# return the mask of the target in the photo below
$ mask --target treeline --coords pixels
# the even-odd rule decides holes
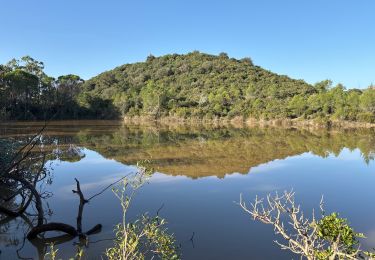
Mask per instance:
[[[333,86],[331,81],[327,80],[311,85],[301,80],[295,80],[285,76],[273,73],[253,64],[249,57],[240,60],[229,58],[224,52],[217,56],[205,54],[196,51],[185,55],[172,54],[159,57],[149,56],[145,62],[124,65],[103,73],[85,82],[77,76],[69,75],[55,80],[43,74],[43,64],[26,57],[19,61],[14,60],[1,67],[0,78],[2,115],[10,119],[31,118],[44,113],[53,113],[59,110],[61,118],[113,118],[119,116],[144,116],[154,118],[169,117],[210,119],[217,118],[232,118],[236,117],[264,119],[294,119],[345,120],[375,123],[375,89],[371,86],[366,90],[354,89],[347,90],[340,84]]]
[[[85,81],[76,75],[66,75],[60,76],[56,79],[47,75],[44,71],[44,64],[28,56],[24,56],[20,60],[14,59],[3,65],[0,65],[0,119],[5,120],[20,120],[57,119],[101,118],[109,118],[117,116],[117,111],[109,100],[104,100],[99,97],[89,96],[82,93],[82,86]]]
[[[87,81],[84,85],[85,92],[99,95],[104,98],[113,100],[114,104],[124,116],[141,116],[145,115],[155,117],[171,116],[204,118],[225,117],[233,118],[237,116],[268,119],[283,118],[295,118],[312,119],[316,118],[375,122],[375,90],[371,88],[365,90],[351,89],[346,91],[343,85],[332,86],[332,82],[328,80],[311,85],[301,80],[295,80],[286,76],[278,75],[253,64],[250,58],[238,60],[229,57],[224,52],[217,56],[194,52],[184,55],[171,54],[160,57],[149,56],[145,62],[124,65],[99,75]]]

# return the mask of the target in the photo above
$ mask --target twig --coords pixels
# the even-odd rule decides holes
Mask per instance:
[[[110,184],[98,193],[96,194],[95,194],[86,200],[89,202],[92,199],[100,195],[110,188],[111,187],[118,183],[129,176],[130,175],[135,173],[129,173],[113,183]]]
[[[159,209],[157,211],[156,215],[159,216],[159,212],[163,209],[164,205],[164,202]]]

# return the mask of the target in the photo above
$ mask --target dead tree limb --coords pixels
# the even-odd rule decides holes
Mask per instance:
[[[76,229],[70,225],[63,223],[62,223],[53,222],[49,223],[34,227],[28,234],[27,237],[30,240],[35,238],[41,233],[43,233],[49,231],[60,231],[68,234],[74,237],[78,235],[78,233]]]
[[[78,212],[77,219],[77,232],[80,237],[82,237],[83,236],[82,231],[82,221],[83,211],[84,205],[89,201],[85,199],[83,194],[81,190],[79,181],[75,178],[77,189],[78,190],[72,190],[72,192],[78,194],[80,200]]]

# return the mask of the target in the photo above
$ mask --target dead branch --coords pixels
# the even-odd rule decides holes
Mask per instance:
[[[316,252],[322,252],[329,248],[332,252],[329,258],[330,260],[339,259],[357,259],[360,252],[359,248],[350,254],[341,245],[339,236],[336,241],[330,243],[318,235],[318,227],[314,211],[311,219],[307,218],[301,210],[301,207],[295,203],[294,195],[294,191],[285,191],[281,196],[277,192],[273,195],[269,194],[265,199],[256,197],[254,201],[249,208],[244,201],[241,194],[239,204],[243,210],[249,214],[254,220],[258,220],[265,224],[273,225],[275,234],[281,236],[285,242],[280,242],[276,240],[275,242],[282,250],[289,250],[294,253],[310,260],[317,259]],[[323,197],[319,205],[323,216],[324,215],[323,202]],[[288,223],[284,225],[283,219]]]
[[[80,200],[78,212],[77,219],[77,232],[80,237],[82,237],[83,236],[82,231],[82,218],[84,205],[89,201],[85,199],[83,194],[81,190],[79,181],[75,178],[77,189],[78,190],[72,190],[72,192],[78,194]]]
[[[49,231],[60,231],[68,234],[74,237],[78,235],[78,233],[76,229],[70,225],[63,223],[52,222],[50,223],[49,223],[34,227],[28,234],[27,237],[30,241],[31,240],[35,238],[41,233],[43,233]]]
[[[103,189],[99,192],[95,194],[86,200],[89,201],[98,196],[102,194],[111,187],[115,185],[121,181],[126,178],[130,175],[134,173],[130,173],[126,175],[114,182],[110,184]]]

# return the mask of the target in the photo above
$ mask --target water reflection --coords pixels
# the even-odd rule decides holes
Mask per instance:
[[[105,157],[126,164],[135,164],[138,160],[150,159],[154,168],[158,171],[172,175],[184,175],[194,178],[208,176],[224,177],[228,173],[236,172],[245,174],[253,167],[267,162],[309,152],[324,158],[331,154],[338,155],[345,147],[351,150],[359,149],[366,164],[375,157],[375,131],[367,129],[338,131],[316,130],[312,131],[293,129],[269,128],[229,128],[206,126],[176,126],[172,127],[164,126],[148,126],[122,125],[117,122],[109,122],[105,124],[101,121],[99,126],[94,122],[66,127],[60,124],[50,126],[46,132],[46,138],[52,138],[61,150],[62,160],[79,161],[83,155],[73,149],[71,144],[96,151]],[[38,126],[20,126],[4,127],[0,131],[7,136],[21,135],[32,132]]]
[[[267,228],[250,221],[233,202],[238,200],[239,193],[243,193],[250,197],[265,194],[271,191],[293,188],[297,191],[298,198],[308,210],[316,206],[320,199],[321,194],[325,194],[328,209],[341,212],[350,219],[357,230],[364,232],[369,238],[365,245],[371,247],[375,226],[372,220],[375,213],[372,200],[375,195],[371,185],[375,180],[374,172],[375,136],[373,130],[339,131],[260,128],[230,128],[203,126],[128,126],[113,122],[65,123],[51,124],[44,134],[44,140],[51,144],[44,147],[46,151],[54,152],[49,158],[53,165],[53,179],[49,189],[55,193],[49,202],[53,214],[49,220],[75,223],[76,209],[72,210],[72,201],[77,204],[71,192],[75,176],[81,180],[83,193],[90,195],[133,169],[130,165],[144,159],[151,159],[152,165],[158,173],[154,174],[150,184],[144,187],[133,209],[133,216],[146,211],[157,211],[161,204],[165,204],[161,214],[168,219],[171,229],[183,246],[183,259],[227,259],[234,256],[238,259],[273,259],[290,259],[291,255],[272,245],[273,233]],[[92,236],[94,241],[112,238],[112,226],[121,220],[120,210],[110,191],[87,206],[87,215],[96,217],[86,221],[87,229],[99,222],[103,224],[103,233]],[[16,248],[22,241],[23,228],[15,229],[22,221],[2,224],[1,247],[9,245],[2,255],[14,257]],[[8,124],[0,127],[2,138],[20,138],[35,132],[39,125]],[[100,259],[100,255],[111,242],[94,244],[87,251],[87,259]],[[75,249],[71,241],[60,245],[60,252],[66,252],[60,257],[67,258],[75,254]],[[26,244],[22,252],[36,258],[32,245]],[[194,249],[189,240],[194,232]]]

